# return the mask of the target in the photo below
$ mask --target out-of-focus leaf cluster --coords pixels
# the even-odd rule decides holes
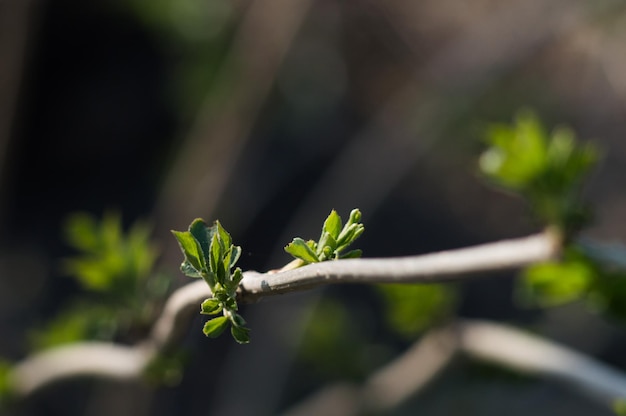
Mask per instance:
[[[64,228],[65,236],[70,246],[76,250],[77,254],[62,261],[62,268],[71,277],[75,279],[86,292],[38,329],[34,330],[29,334],[30,342],[35,349],[42,349],[82,340],[109,340],[123,333],[128,335],[135,330],[149,326],[157,306],[167,293],[170,279],[163,275],[150,276],[158,251],[150,240],[150,228],[142,222],[134,223],[126,233],[123,228],[119,214],[108,212],[99,220],[90,214],[80,213],[69,216]]]
[[[525,110],[519,112],[512,125],[497,124],[488,129],[486,138],[490,146],[480,158],[480,168],[489,179],[502,187],[519,193],[526,198],[534,214],[543,222],[557,227],[561,232],[568,233],[576,230],[585,223],[588,218],[587,210],[581,200],[581,189],[585,177],[598,159],[598,151],[590,144],[580,144],[576,142],[573,131],[564,127],[557,128],[552,133],[548,133],[533,112]]]
[[[250,342],[249,330],[243,317],[237,313],[236,293],[243,276],[240,268],[233,269],[241,253],[241,248],[232,244],[231,236],[217,220],[211,228],[200,218],[193,220],[187,231],[172,231],[184,255],[184,260],[181,265],[181,271],[186,275],[193,278],[203,278],[210,287],[213,297],[205,300],[201,306],[201,314],[214,315],[222,313],[220,317],[213,318],[206,322],[203,331],[206,336],[213,338],[219,336],[230,324],[232,337],[241,345]]]
[[[378,285],[377,288],[384,302],[384,314],[387,325],[397,334],[407,339],[415,339],[420,333],[449,316],[452,312],[456,298],[454,289],[450,285],[428,284],[390,284],[386,285]]]
[[[127,233],[123,232],[121,218],[118,214],[109,212],[105,214],[101,222],[87,213],[78,213],[69,217],[65,226],[65,231],[67,242],[80,253],[72,258],[66,259],[63,264],[65,272],[76,279],[84,288],[91,291],[111,293],[117,296],[135,296],[139,285],[143,282],[150,273],[158,253],[150,241],[150,228],[145,224],[140,222],[134,223]]]
[[[549,135],[536,116],[531,111],[521,111],[512,125],[495,125],[487,132],[487,140],[491,146],[483,154],[480,160],[480,167],[488,178],[502,187],[518,193],[526,199],[537,218],[566,237],[562,255],[558,261],[545,262],[531,266],[524,270],[518,288],[519,299],[524,303],[542,307],[554,306],[578,300],[584,300],[591,310],[599,311],[608,316],[626,320],[626,249],[620,245],[604,246],[573,239],[573,235],[588,219],[587,209],[582,201],[581,192],[585,178],[598,159],[598,152],[592,145],[577,143],[573,132],[566,128],[557,128]]]

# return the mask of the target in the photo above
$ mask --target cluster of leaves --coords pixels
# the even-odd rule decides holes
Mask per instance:
[[[523,303],[545,307],[555,306],[582,299],[593,311],[600,311],[610,316],[626,319],[626,308],[623,301],[626,297],[626,249],[622,247],[601,247],[591,244],[583,244],[570,238],[586,220],[585,208],[581,196],[583,181],[598,158],[598,152],[589,144],[580,144],[575,141],[574,135],[568,128],[558,128],[549,136],[534,113],[527,111],[519,113],[513,125],[495,125],[488,131],[487,140],[492,146],[480,158],[480,168],[492,181],[509,190],[520,193],[528,202],[537,217],[566,237],[563,253],[559,260],[536,264],[524,270],[518,292]]]
[[[157,255],[157,251],[150,242],[150,229],[145,223],[137,222],[130,227],[128,233],[123,232],[120,214],[109,212],[99,221],[88,213],[78,213],[69,217],[65,226],[66,239],[71,246],[80,253],[76,256],[65,260],[64,267],[66,273],[76,278],[85,289],[97,292],[113,293],[120,296],[131,296],[135,294],[137,286],[150,274]]]
[[[100,221],[88,213],[77,213],[68,217],[64,229],[65,237],[69,245],[77,251],[76,255],[63,261],[62,266],[64,272],[76,280],[87,293],[48,321],[45,326],[30,333],[31,344],[36,349],[43,349],[62,344],[88,339],[108,340],[123,331],[129,331],[133,328],[147,326],[158,303],[165,295],[169,286],[169,280],[164,275],[148,280],[157,256],[157,250],[150,240],[150,229],[145,223],[139,222],[134,223],[127,232],[124,232],[120,215],[113,212],[107,212]]]
[[[519,193],[527,199],[535,215],[543,222],[557,227],[559,231],[567,234],[576,230],[586,222],[588,215],[580,197],[583,180],[598,159],[598,151],[590,144],[577,144],[573,131],[564,127],[557,128],[550,134],[545,130],[537,117],[529,110],[519,111],[513,125],[497,124],[488,129],[487,140],[490,146],[480,158],[480,166],[483,173],[495,183],[505,188]]]
[[[193,278],[202,278],[209,286],[213,295],[202,303],[201,314],[216,315],[222,313],[222,316],[211,319],[206,322],[203,331],[206,336],[213,338],[219,336],[230,324],[232,337],[239,343],[244,344],[250,342],[249,329],[245,327],[246,323],[242,316],[237,313],[236,293],[243,276],[240,268],[233,269],[241,253],[241,248],[232,244],[231,236],[217,220],[211,228],[201,219],[195,219],[189,227],[188,231],[172,231],[179,244],[184,256],[184,260],[181,265],[181,271],[186,275]]]
[[[364,225],[360,223],[361,217],[361,212],[357,209],[353,209],[346,224],[342,226],[341,216],[333,209],[323,224],[321,235],[318,242],[311,240],[305,241],[301,238],[297,237],[283,249],[304,264],[314,263],[331,260],[350,258],[357,258],[361,256],[362,251],[358,249],[343,253],[364,231]]]

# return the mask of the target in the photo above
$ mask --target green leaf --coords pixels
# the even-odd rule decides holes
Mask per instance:
[[[240,315],[236,313],[235,313],[231,316],[233,317],[232,322],[232,324],[238,327],[244,327],[246,324],[246,322],[244,318]]]
[[[222,309],[222,304],[218,299],[212,298],[207,298],[201,305],[201,314],[213,315],[221,312],[223,308]]]
[[[356,249],[340,255],[340,258],[343,259],[356,258],[360,258],[362,255],[362,250],[360,249]]]
[[[214,232],[213,228],[207,226],[207,224],[200,218],[196,218],[189,227],[189,231],[196,240],[200,245],[203,256],[205,260],[205,265],[209,260],[209,256],[210,246]]]
[[[337,243],[334,237],[327,232],[323,232],[319,242],[317,245],[317,253],[319,257],[322,253],[326,253],[327,248],[330,250],[330,255],[326,257],[328,258],[332,257],[332,252],[334,252],[337,247]]]
[[[215,225],[221,241],[222,247],[222,249],[224,252],[231,246],[232,242],[230,234],[222,227],[219,221],[215,221]]]
[[[234,296],[237,289],[240,283],[243,278],[243,274],[240,268],[236,268],[231,275],[229,280],[226,283],[226,287],[230,294]]]
[[[200,245],[190,232],[181,232],[172,230],[171,232],[177,240],[186,260],[196,271],[200,272],[206,268],[206,264],[202,250]]]
[[[233,268],[237,262],[240,257],[241,253],[241,247],[237,246],[231,246],[230,263],[228,267],[229,270]]]
[[[209,271],[204,271],[201,276],[211,289],[212,291],[216,289],[217,279],[216,275],[213,272]]]
[[[336,211],[333,209],[325,221],[323,227],[323,231],[329,234],[335,241],[338,237],[342,227],[342,222],[340,217]]]
[[[284,248],[287,253],[308,263],[313,263],[320,261],[315,253],[303,239],[299,238],[294,238],[293,241]]]
[[[180,267],[181,272],[185,275],[189,277],[195,278],[199,278],[203,277],[202,273],[201,273],[197,270],[186,260],[184,260]]]
[[[231,333],[236,342],[240,344],[246,344],[250,342],[249,329],[247,328],[233,325],[232,327],[231,325]]]
[[[214,318],[206,322],[204,326],[203,331],[206,336],[210,338],[215,338],[219,336],[225,330],[229,323],[229,319],[225,316]]]
[[[221,277],[218,272],[219,266],[221,262],[222,256],[222,251],[220,246],[218,234],[214,234],[211,242],[210,249],[210,268],[212,272],[216,275],[219,283],[221,283],[220,279]]]
[[[337,241],[338,246],[337,251],[343,250],[355,241],[364,231],[364,226],[361,224],[352,224],[343,229]]]

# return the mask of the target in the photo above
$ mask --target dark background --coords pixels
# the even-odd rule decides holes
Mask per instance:
[[[4,0],[0,10],[0,356],[17,361],[28,353],[26,333],[56,312],[81,289],[58,270],[59,259],[72,253],[62,238],[62,222],[71,212],[86,211],[99,216],[108,209],[119,209],[127,225],[141,218],[150,220],[162,253],[157,267],[180,285],[189,281],[176,270],[181,258],[169,229],[184,229],[193,218],[219,219],[243,248],[242,269],[268,270],[290,261],[281,248],[294,236],[315,237],[324,218],[333,207],[346,217],[352,207],[360,207],[367,230],[358,245],[368,257],[416,254],[524,235],[540,230],[527,215],[523,203],[486,186],[479,178],[476,164],[485,125],[495,121],[509,122],[519,108],[533,107],[548,127],[565,124],[601,148],[604,156],[587,189],[597,215],[587,235],[611,241],[625,238],[624,205],[626,102],[626,5],[620,1],[385,1],[234,1],[170,0],[144,1]],[[186,345],[193,355],[179,387],[162,388],[89,381],[63,382],[20,404],[15,414],[232,414],[276,414],[339,376],[310,375],[297,363],[298,340],[310,309],[323,297],[339,298],[357,320],[367,321],[365,342],[354,343],[355,351],[384,344],[389,355],[400,353],[409,344],[393,337],[381,324],[374,294],[366,288],[351,286],[282,297],[243,308],[253,330],[253,344],[241,348],[226,337],[210,342],[201,335],[201,317],[194,322]],[[535,326],[544,334],[623,368],[623,327],[583,311],[578,304],[545,312],[520,308],[513,300],[514,273],[462,284],[457,314]],[[603,414],[590,403],[547,382],[527,380],[511,382],[507,377],[473,378],[472,363],[460,362],[398,414],[453,414],[448,394],[460,396],[465,414],[501,414],[503,409],[532,409],[535,414]]]

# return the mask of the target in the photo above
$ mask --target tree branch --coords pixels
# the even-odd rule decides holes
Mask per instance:
[[[252,271],[246,272],[240,287],[240,301],[253,302],[263,297],[310,289],[328,284],[347,283],[395,283],[436,282],[458,280],[484,272],[519,268],[530,264],[555,258],[560,250],[560,241],[556,233],[547,232],[537,235],[426,255],[379,259],[355,259],[318,263],[283,272],[260,273]],[[148,339],[134,347],[96,342],[78,343],[60,347],[34,355],[17,364],[9,377],[18,396],[26,396],[54,381],[70,377],[91,375],[120,379],[140,378],[146,365],[159,353],[169,350],[180,342],[202,301],[212,295],[205,281],[199,280],[176,290],[169,298]]]
[[[611,406],[618,399],[626,399],[626,375],[597,361],[592,358],[568,348],[508,326],[482,321],[468,321],[460,321],[457,327],[460,349],[471,357],[501,365],[521,372],[555,379],[578,388],[584,393],[604,404]]]
[[[549,231],[538,235],[430,254],[404,257],[352,259],[330,262],[315,263],[292,270],[273,274],[260,274],[247,276],[242,283],[242,301],[252,302],[261,297],[310,289],[327,284],[346,283],[372,284],[377,283],[426,283],[459,280],[476,274],[523,267],[530,264],[555,258],[559,254],[561,242],[558,236]]]
[[[369,377],[362,386],[346,383],[338,383],[324,388],[283,414],[287,416],[301,416],[315,414],[323,414],[327,416],[354,416],[372,413],[387,413],[417,393],[445,367],[458,352],[479,360],[487,361],[518,372],[552,379],[577,388],[582,393],[611,409],[616,400],[626,398],[626,375],[590,357],[569,348],[509,326],[480,320],[461,320],[443,328],[430,331],[404,353]]]

